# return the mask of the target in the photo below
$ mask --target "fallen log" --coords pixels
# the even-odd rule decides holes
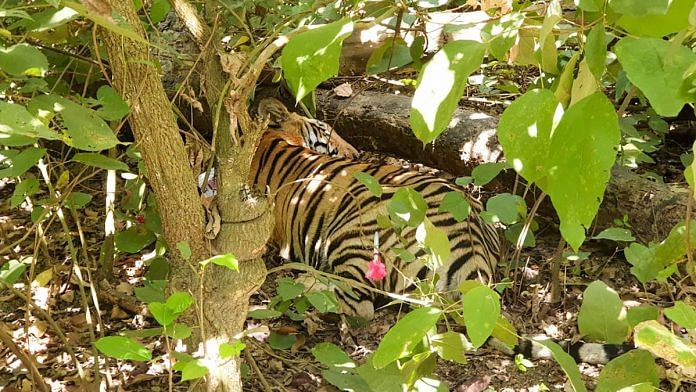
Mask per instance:
[[[317,116],[335,127],[347,141],[362,150],[377,151],[413,161],[422,163],[458,176],[470,174],[473,167],[483,162],[497,162],[503,159],[502,150],[496,138],[497,118],[462,107],[456,109],[452,122],[435,143],[424,146],[412,133],[409,122],[410,97],[385,93],[367,91],[347,99],[335,97],[330,91],[317,91],[318,111]],[[657,183],[625,168],[618,167],[613,170],[596,222],[596,230],[610,227],[615,219],[623,220],[625,214],[636,237],[644,242],[661,241],[678,222],[684,220],[690,194],[686,185]],[[500,177],[496,191],[510,191],[513,187],[515,176],[508,174]],[[551,209],[545,208],[542,213],[550,213]]]

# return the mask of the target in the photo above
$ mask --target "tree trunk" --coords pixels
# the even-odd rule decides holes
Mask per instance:
[[[102,31],[110,61],[114,85],[132,108],[129,121],[137,141],[140,145],[151,185],[157,198],[172,267],[170,291],[187,291],[196,298],[198,320],[193,312],[184,315],[182,321],[191,326],[200,325],[194,331],[189,347],[189,353],[202,348],[206,366],[209,370],[206,383],[198,388],[210,391],[242,391],[239,369],[239,358],[221,359],[219,355],[219,344],[232,341],[242,331],[250,296],[264,280],[266,269],[260,257],[272,225],[272,216],[264,199],[246,200],[242,191],[246,184],[249,165],[239,171],[240,162],[235,155],[238,151],[231,147],[230,130],[236,129],[236,119],[225,117],[220,122],[219,148],[220,211],[223,222],[218,249],[222,253],[233,253],[240,262],[240,271],[236,272],[216,265],[207,265],[201,286],[199,275],[193,272],[189,263],[196,269],[199,262],[211,254],[210,245],[205,242],[204,211],[200,204],[194,175],[190,168],[176,121],[158,74],[149,57],[148,46],[106,30]],[[211,108],[215,108],[225,90],[222,69],[218,63],[211,63],[209,58],[203,60],[204,72],[202,78]],[[131,1],[109,0],[110,7],[117,11],[139,36],[144,37],[145,33]],[[181,259],[173,245],[187,241],[193,252],[190,262]],[[189,12],[193,10],[185,1],[172,1],[173,5],[181,7]],[[110,11],[103,16],[110,17]]]

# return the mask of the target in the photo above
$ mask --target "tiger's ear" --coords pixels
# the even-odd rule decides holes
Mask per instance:
[[[290,113],[284,104],[280,101],[274,98],[263,98],[259,103],[257,111],[260,117],[263,119],[269,118],[270,120],[269,126],[276,127],[280,127],[281,124],[288,119]]]

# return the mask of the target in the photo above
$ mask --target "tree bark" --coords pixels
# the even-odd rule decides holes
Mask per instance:
[[[197,389],[212,391],[242,391],[238,358],[222,359],[219,354],[219,344],[234,340],[242,330],[247,311],[249,297],[264,280],[266,269],[260,257],[272,225],[272,216],[264,199],[250,199],[243,197],[242,190],[246,184],[249,165],[239,171],[238,150],[232,148],[231,135],[237,128],[237,120],[224,115],[219,123],[219,162],[221,213],[223,224],[217,250],[223,253],[234,253],[240,262],[240,271],[236,272],[216,265],[209,265],[201,276],[195,273],[199,261],[210,255],[210,245],[205,242],[205,220],[196,185],[196,173],[192,173],[175,118],[156,69],[150,60],[146,44],[103,30],[103,35],[113,75],[114,86],[132,108],[129,120],[136,139],[140,145],[149,176],[150,183],[156,195],[162,219],[165,239],[169,246],[171,265],[170,291],[187,291],[197,299],[197,315],[191,312],[184,315],[181,320],[191,326],[200,325],[194,331],[189,347],[190,353],[202,347],[204,361],[209,371],[206,382]],[[202,81],[211,109],[226,100],[222,68],[212,46],[201,45],[207,51],[203,63]],[[141,38],[146,35],[131,1],[109,0],[109,4],[131,27]],[[180,242],[187,242],[193,251],[190,263],[182,259],[173,246]],[[196,38],[207,43],[210,33],[202,23]],[[172,1],[186,12],[195,12],[187,2]],[[245,107],[225,105],[235,111]],[[184,19],[191,30],[189,23],[199,20]],[[245,148],[253,150],[253,145]]]

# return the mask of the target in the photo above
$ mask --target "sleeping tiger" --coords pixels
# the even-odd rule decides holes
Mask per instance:
[[[253,159],[250,182],[269,193],[274,201],[275,226],[272,242],[280,248],[280,256],[287,260],[304,262],[316,269],[326,271],[390,293],[407,293],[415,287],[417,282],[437,276],[435,287],[438,292],[457,295],[460,283],[474,278],[486,283],[492,279],[500,253],[500,238],[495,228],[480,217],[483,206],[462,188],[434,175],[410,171],[399,166],[370,164],[348,159],[357,156],[357,151],[337,135],[329,125],[288,112],[285,106],[275,99],[267,98],[260,103],[258,111],[261,116],[270,119],[269,126],[280,128],[267,130],[263,136]],[[378,222],[378,215],[388,215],[387,204],[399,187],[409,187],[421,194],[428,204],[426,216],[434,225],[447,233],[451,247],[450,257],[434,271],[417,259],[426,253],[418,245],[413,228],[401,233],[406,239],[406,249],[416,257],[416,261],[406,262],[384,250],[403,246],[394,230],[381,228]],[[372,319],[375,308],[386,303],[387,299],[371,290],[355,288],[353,293],[336,292],[342,313]],[[625,351],[627,347],[582,343],[566,347],[579,361],[605,363],[609,356],[615,356]],[[451,191],[460,191],[472,208],[467,218],[459,222],[448,212],[441,212],[438,208],[444,196]],[[381,280],[368,279],[368,265],[374,257],[373,235],[379,234],[381,254],[386,260],[386,278]],[[352,175],[359,172],[368,174],[377,179],[384,190],[380,198],[374,195]],[[524,340],[515,350],[536,358],[544,356],[534,350],[541,348]]]

